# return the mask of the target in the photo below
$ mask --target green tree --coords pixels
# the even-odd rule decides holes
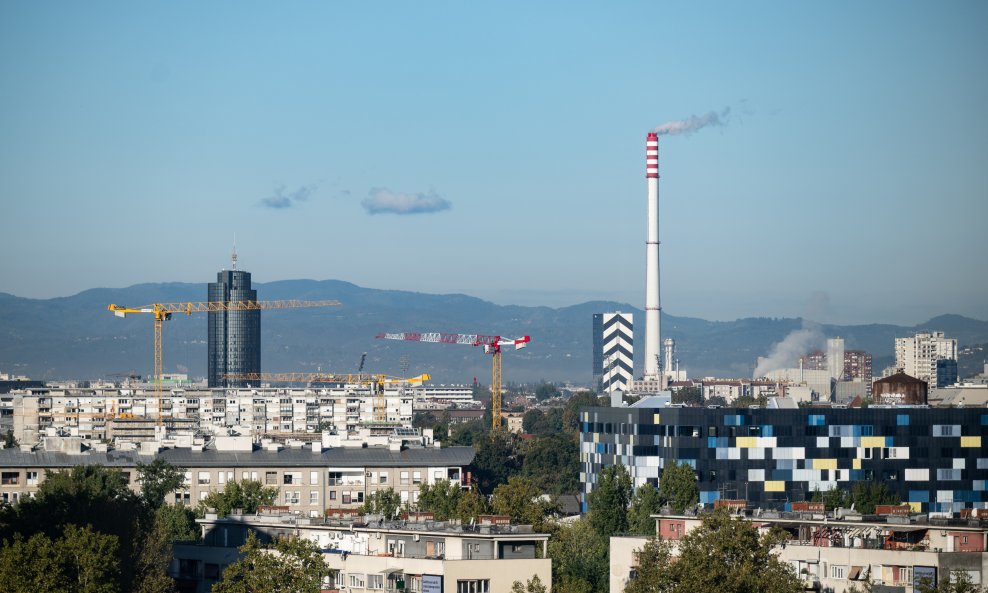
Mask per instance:
[[[693,386],[689,387],[683,387],[672,393],[672,403],[677,404],[684,404],[690,406],[703,406],[704,404],[702,390],[700,387]]]
[[[160,458],[156,458],[150,463],[137,462],[137,480],[141,487],[141,497],[152,509],[156,509],[164,503],[167,495],[176,490],[183,484],[185,470],[175,466]]]
[[[552,383],[543,382],[537,386],[535,390],[535,394],[537,401],[542,401],[559,396],[560,392]]]
[[[915,584],[915,590],[919,593],[985,593],[988,589],[977,585],[973,583],[971,577],[965,572],[958,572],[944,574],[937,585],[933,585],[929,577],[920,577]]]
[[[207,508],[214,508],[220,518],[229,514],[235,509],[241,509],[244,514],[254,514],[257,510],[258,506],[274,504],[277,499],[278,491],[277,487],[265,487],[259,481],[251,480],[244,480],[240,482],[227,482],[223,491],[212,491],[198,505],[196,509],[196,515],[203,517]]]
[[[458,505],[463,493],[460,484],[446,480],[438,480],[432,485],[424,483],[420,485],[417,507],[420,511],[431,512],[436,520],[449,520],[457,515]]]
[[[510,516],[513,523],[529,524],[541,529],[549,515],[558,510],[558,506],[552,501],[547,501],[543,499],[539,490],[531,480],[520,476],[513,476],[504,484],[498,486],[494,491],[491,498],[491,507],[495,513]]]
[[[699,489],[694,471],[690,465],[686,463],[673,462],[664,469],[660,479],[659,492],[662,503],[667,504],[677,513],[681,513],[686,509],[695,507],[699,500]]]
[[[397,511],[401,506],[400,494],[391,487],[371,493],[367,498],[362,508],[362,512],[366,514],[376,514],[390,520],[395,519],[397,515]]]
[[[837,488],[833,488],[826,491],[814,490],[811,501],[816,502],[824,502],[826,510],[830,511],[839,508],[845,508],[849,507],[851,503],[849,494],[844,490]]]
[[[486,437],[475,443],[476,454],[471,465],[474,475],[482,492],[490,493],[499,485],[507,482],[509,477],[516,474],[518,470],[518,462],[512,437],[502,431],[497,434]]]
[[[26,540],[19,534],[0,548],[0,582],[7,593],[52,593],[64,591],[72,591],[82,593],[116,593],[124,590],[120,585],[119,542],[116,536],[99,533],[88,526],[81,528],[73,524],[67,524],[62,537],[53,540],[43,533],[37,533]]]
[[[185,541],[198,541],[200,537],[200,530],[195,521],[195,514],[193,510],[181,504],[174,505],[163,505],[155,511],[155,522],[163,529],[168,542]]]
[[[606,592],[609,586],[608,579],[609,570],[608,557],[609,542],[596,531],[586,519],[579,519],[572,524],[558,527],[548,542],[549,555],[552,559],[553,581],[553,591],[558,592],[577,593]]]
[[[2,437],[2,448],[10,448],[17,447],[18,443],[15,437],[12,429],[8,429],[8,430]]]
[[[579,436],[573,433],[557,431],[556,433],[536,437],[523,443],[521,447],[522,475],[532,480],[542,491],[558,495],[578,492],[580,467],[579,454]]]
[[[329,572],[321,553],[313,543],[304,539],[277,539],[268,547],[263,546],[251,530],[245,544],[240,548],[241,558],[227,567],[220,582],[216,583],[212,589],[213,593],[319,593],[323,578]]]
[[[635,490],[628,511],[628,530],[632,533],[647,535],[656,535],[656,524],[651,515],[658,513],[662,505],[661,497],[658,490],[650,484],[646,483]]]
[[[864,514],[871,514],[875,512],[876,505],[897,505],[901,503],[901,500],[897,493],[890,491],[885,482],[863,481],[854,482],[851,493],[851,499],[855,509]]]
[[[652,538],[637,554],[637,575],[625,588],[625,593],[692,593],[698,591],[717,591],[721,593],[800,593],[802,585],[791,566],[779,560],[771,549],[785,537],[777,532],[769,532],[762,535],[746,520],[740,517],[734,518],[722,509],[703,517],[702,524],[679,540],[676,560],[672,562],[672,542]]]
[[[525,583],[518,581],[514,581],[512,588],[512,593],[546,593],[546,588],[542,583],[538,575],[535,575]]]
[[[479,515],[486,514],[488,510],[486,498],[482,496],[474,490],[465,491],[460,497],[456,509],[456,517],[464,524],[470,523],[471,520],[476,520]]]
[[[563,412],[563,424],[565,429],[579,433],[580,412],[583,407],[608,406],[608,398],[599,398],[593,391],[582,391],[573,395],[568,399]]]
[[[602,537],[607,538],[616,533],[626,532],[628,528],[627,510],[632,496],[632,487],[630,475],[623,465],[606,466],[599,474],[597,481],[587,499],[588,509],[588,517],[590,524]]]

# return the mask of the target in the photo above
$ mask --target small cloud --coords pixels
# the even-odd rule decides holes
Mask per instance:
[[[273,195],[263,199],[259,203],[261,206],[274,209],[284,209],[289,208],[299,203],[307,201],[317,187],[315,184],[301,187],[291,192],[286,192],[286,186],[280,186],[276,188]]]
[[[451,203],[433,191],[426,193],[418,193],[414,194],[393,192],[386,188],[372,188],[367,196],[362,200],[361,204],[369,214],[392,213],[401,215],[431,213],[451,209]]]

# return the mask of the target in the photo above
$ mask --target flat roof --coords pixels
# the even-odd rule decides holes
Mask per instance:
[[[21,467],[64,468],[96,464],[112,467],[135,467],[138,462],[149,462],[155,458],[160,458],[176,466],[189,467],[366,467],[465,466],[473,460],[476,451],[471,447],[458,446],[442,448],[410,448],[395,452],[382,446],[352,449],[332,448],[316,453],[306,449],[284,449],[277,451],[256,450],[247,452],[204,450],[200,451],[180,448],[162,450],[155,455],[141,455],[136,451],[86,452],[79,455],[45,451],[25,452],[18,449],[0,449],[0,467],[8,468]]]

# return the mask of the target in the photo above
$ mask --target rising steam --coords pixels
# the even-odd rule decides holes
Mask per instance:
[[[685,119],[667,122],[655,127],[652,131],[659,135],[668,135],[691,134],[696,132],[705,127],[719,127],[727,124],[730,113],[730,107],[726,107],[719,113],[712,111],[700,116],[693,115]]]
[[[752,378],[765,377],[769,372],[786,368],[794,368],[797,364],[799,358],[808,353],[820,344],[823,339],[823,335],[818,324],[804,320],[802,328],[794,331],[789,334],[781,341],[775,344],[767,357],[760,357]]]

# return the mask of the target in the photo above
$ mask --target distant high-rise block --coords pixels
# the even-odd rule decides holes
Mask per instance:
[[[240,379],[226,379],[225,374],[261,373],[260,310],[208,312],[208,387],[245,387],[248,381]],[[218,272],[217,281],[208,285],[208,301],[213,302],[238,301],[257,301],[257,291],[251,289],[251,273],[236,270],[234,259],[234,270]]]
[[[593,315],[593,369],[594,383],[602,393],[628,390],[633,376],[633,317],[631,313],[612,312]]]
[[[911,376],[925,381],[931,385],[937,385],[937,361],[944,359],[957,361],[957,340],[945,337],[944,332],[920,332],[911,337],[895,338],[896,368]]]

